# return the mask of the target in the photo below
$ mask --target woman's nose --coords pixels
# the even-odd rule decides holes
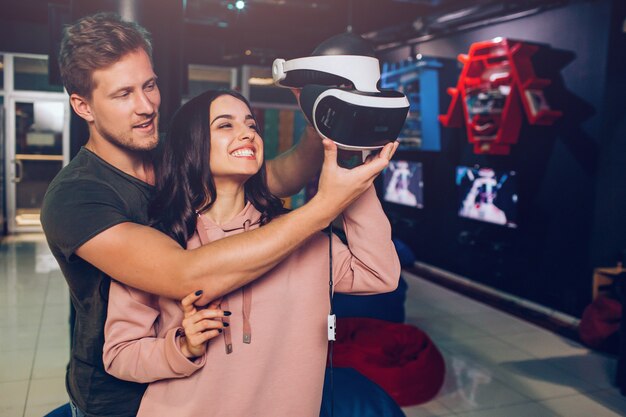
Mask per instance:
[[[253,129],[246,127],[245,127],[241,133],[239,137],[240,140],[245,140],[254,141],[256,134],[256,133]]]

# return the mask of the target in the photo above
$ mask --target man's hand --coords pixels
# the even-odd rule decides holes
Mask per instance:
[[[315,130],[307,120],[306,126],[297,144],[282,154],[271,160],[267,161],[266,165],[268,186],[273,194],[279,197],[288,197],[300,191],[313,177],[319,173],[323,158],[323,148],[321,144],[321,139]],[[296,99],[299,105],[300,94],[301,90],[296,88],[290,88]]]
[[[332,219],[340,213],[370,187],[375,179],[388,164],[398,147],[399,143],[395,142],[385,145],[378,154],[368,156],[364,164],[351,169],[342,168],[337,163],[337,145],[329,139],[323,139],[324,151],[324,161],[319,179],[318,191],[313,200],[317,199],[323,209],[329,210]]]

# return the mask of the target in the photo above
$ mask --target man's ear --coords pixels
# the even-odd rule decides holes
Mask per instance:
[[[70,103],[77,115],[84,119],[88,122],[93,122],[94,118],[91,106],[87,99],[73,92],[70,97]]]

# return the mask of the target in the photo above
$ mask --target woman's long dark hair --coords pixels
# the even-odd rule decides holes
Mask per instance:
[[[188,240],[196,230],[197,212],[201,212],[211,207],[217,197],[216,190],[209,163],[210,155],[210,105],[217,98],[223,95],[230,95],[244,102],[252,112],[249,102],[239,93],[228,90],[209,90],[185,103],[175,114],[172,120],[165,140],[155,161],[156,187],[156,194],[149,208],[150,223],[170,236],[185,248]],[[282,201],[271,193],[267,185],[265,161],[257,173],[247,180],[244,186],[246,200],[252,203],[261,213],[261,225],[265,224],[278,215],[285,212]]]

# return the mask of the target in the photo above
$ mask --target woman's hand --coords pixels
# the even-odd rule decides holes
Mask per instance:
[[[179,338],[180,347],[183,354],[190,359],[202,356],[206,350],[206,343],[211,339],[219,335],[222,331],[224,324],[219,318],[230,315],[230,312],[225,312],[218,308],[222,298],[213,301],[205,308],[198,310],[194,303],[202,297],[202,291],[200,290],[185,297],[181,302],[184,315],[182,324],[185,334]]]

